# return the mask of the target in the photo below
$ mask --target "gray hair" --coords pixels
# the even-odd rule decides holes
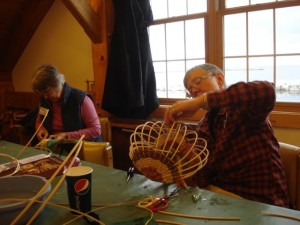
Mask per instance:
[[[34,92],[36,92],[41,93],[45,91],[49,88],[57,88],[64,85],[65,81],[64,75],[59,72],[59,70],[55,67],[51,65],[48,64],[44,64],[37,67],[32,77],[32,88]]]
[[[222,71],[218,66],[208,63],[204,63],[206,64],[203,64],[195,66],[187,71],[186,73],[183,82],[186,89],[187,87],[187,79],[191,73],[197,70],[199,70],[205,72],[207,75],[212,76],[219,73],[223,75],[224,75],[223,69]]]

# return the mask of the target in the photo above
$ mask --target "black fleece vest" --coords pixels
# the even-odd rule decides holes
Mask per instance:
[[[69,132],[74,131],[85,128],[84,124],[81,117],[81,106],[84,99],[87,94],[84,92],[80,90],[70,87],[66,82],[64,85],[65,90],[64,91],[62,106],[62,115],[63,125],[64,131]],[[53,111],[51,102],[42,97],[41,100],[41,106],[50,110],[47,117],[44,122],[44,127],[50,132],[48,133],[52,133],[52,121]]]

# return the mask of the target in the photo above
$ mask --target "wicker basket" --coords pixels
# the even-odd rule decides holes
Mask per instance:
[[[170,127],[165,126],[164,122],[147,122],[147,123],[137,126],[134,133],[130,136],[130,148],[129,155],[136,169],[137,169],[148,178],[154,181],[165,183],[172,183],[181,181],[193,175],[198,171],[206,164],[209,153],[208,149],[206,148],[207,144],[205,140],[201,138],[199,138],[196,132],[188,129],[186,125],[179,123],[175,123]]]

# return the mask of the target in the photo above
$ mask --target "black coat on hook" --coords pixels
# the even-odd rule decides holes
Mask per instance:
[[[107,72],[106,77],[104,93],[101,108],[119,117],[123,118],[144,119],[159,105],[156,90],[156,85],[155,74],[152,59],[147,28],[153,20],[152,11],[148,0],[114,0],[115,16],[115,23],[109,55]]]

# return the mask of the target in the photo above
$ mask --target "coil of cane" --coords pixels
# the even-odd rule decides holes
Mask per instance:
[[[207,144],[205,140],[198,137],[197,132],[188,129],[186,125],[176,122],[170,127],[165,126],[164,122],[153,122],[149,121],[136,127],[135,131],[130,137],[130,146],[129,155],[134,165],[143,175],[152,180],[165,183],[171,183],[183,180],[193,175],[202,168],[206,164],[209,153],[207,148]]]

